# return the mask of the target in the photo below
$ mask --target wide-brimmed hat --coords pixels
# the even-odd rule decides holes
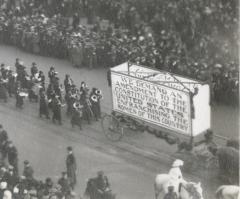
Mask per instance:
[[[177,159],[173,162],[172,167],[179,167],[184,165],[184,161],[180,160],[181,159]]]

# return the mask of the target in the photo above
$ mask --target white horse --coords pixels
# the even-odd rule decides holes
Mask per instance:
[[[155,179],[154,187],[155,195],[155,199],[158,199],[158,197],[160,193],[164,195],[167,193],[168,193],[168,188],[169,186],[173,186],[174,188],[174,193],[175,191],[178,197],[179,197],[180,195],[181,199],[203,199],[201,183],[187,182],[183,180],[180,181],[178,180],[173,179],[169,174],[158,174]],[[182,185],[179,192],[179,184],[181,181]]]
[[[216,199],[240,199],[240,187],[235,185],[223,185],[219,187],[216,192]]]

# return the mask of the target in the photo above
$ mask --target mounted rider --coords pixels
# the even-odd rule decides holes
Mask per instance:
[[[172,179],[173,180],[177,182],[178,182],[178,192],[180,192],[181,188],[182,182],[186,182],[185,181],[183,178],[182,173],[180,167],[182,167],[184,165],[184,161],[180,160],[181,159],[177,159],[173,162],[172,166],[171,170],[170,168],[168,175],[169,174]]]

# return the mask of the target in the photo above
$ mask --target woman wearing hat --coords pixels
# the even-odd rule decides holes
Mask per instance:
[[[183,179],[182,173],[180,167],[181,167],[185,164],[184,163],[182,160],[178,159],[177,159],[173,162],[172,167],[169,172],[169,176],[175,181],[178,182],[179,186],[178,187],[178,192],[180,192],[182,182],[186,180]]]

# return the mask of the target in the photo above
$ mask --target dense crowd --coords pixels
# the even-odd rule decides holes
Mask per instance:
[[[102,66],[110,67],[123,62],[129,61],[179,74],[210,83],[212,88],[212,100],[232,104],[238,104],[238,64],[237,43],[238,39],[237,28],[237,0],[226,1],[222,0],[175,1],[177,0],[164,1],[122,0],[123,1],[109,0],[73,0],[69,1],[61,0],[42,1],[36,0],[18,0],[6,1],[2,0],[0,16],[0,43],[11,44],[27,51],[42,55],[69,59],[76,66],[87,66],[91,68]],[[92,26],[81,25],[80,21],[84,16]]]
[[[9,138],[7,131],[0,125],[0,191],[0,197],[4,199],[45,199],[49,198],[60,199],[73,199],[77,197],[74,191],[76,183],[76,175],[75,173],[77,168],[75,156],[74,156],[72,147],[67,147],[68,153],[66,159],[66,171],[62,172],[62,176],[55,183],[52,178],[48,177],[44,181],[37,179],[35,175],[34,170],[30,162],[26,159],[23,163],[23,170],[21,174],[18,167],[19,163],[18,151],[11,140]],[[99,197],[113,199],[115,198],[115,195],[111,193],[110,185],[108,179],[102,170],[97,173],[97,177],[89,179],[84,195],[89,196],[92,198],[92,194],[96,194],[94,198]]]

